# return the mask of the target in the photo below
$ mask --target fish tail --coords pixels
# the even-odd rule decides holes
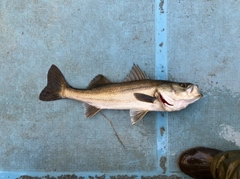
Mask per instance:
[[[57,66],[53,65],[52,65],[48,72],[48,77],[47,75],[48,80],[47,85],[42,91],[39,96],[39,99],[43,101],[51,101],[60,99],[64,98],[63,93],[65,89],[70,87],[64,77],[60,70],[59,70]]]

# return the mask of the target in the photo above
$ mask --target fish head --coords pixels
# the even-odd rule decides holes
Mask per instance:
[[[186,108],[189,104],[193,103],[199,99],[203,96],[199,91],[199,90],[198,86],[190,83],[182,83],[170,82],[166,82],[166,83],[159,85],[156,93],[155,96],[159,101],[161,103],[161,107],[166,111],[177,111]]]

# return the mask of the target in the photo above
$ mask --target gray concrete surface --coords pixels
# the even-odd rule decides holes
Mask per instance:
[[[193,105],[189,106],[186,110],[174,113],[169,113],[168,124],[169,129],[168,133],[169,145],[168,155],[169,161],[169,168],[173,171],[179,171],[176,164],[177,156],[185,149],[197,146],[202,146],[211,147],[223,150],[236,149],[240,149],[240,122],[239,124],[240,108],[240,73],[239,69],[240,63],[239,55],[240,39],[240,30],[239,26],[240,22],[239,1],[197,1],[184,1],[180,0],[168,3],[168,70],[170,80],[183,81],[190,81],[198,84],[204,96],[203,98]]]
[[[188,178],[181,173],[177,167],[177,156],[185,149],[197,146],[203,146],[212,147],[224,150],[240,148],[239,101],[240,94],[238,49],[240,45],[239,14],[240,3],[236,1],[189,1],[183,0],[171,1],[117,1],[113,0],[97,2],[92,0],[86,1],[23,1],[1,0],[0,5],[0,106],[1,110],[0,117],[0,177],[16,178],[63,177],[74,178],[78,176],[92,179],[100,176],[126,178]],[[123,80],[130,70],[133,63],[138,64],[151,78],[168,77],[169,80],[190,82],[198,84],[205,97],[183,111],[165,114],[166,121],[160,121],[161,114],[150,113],[139,123],[135,126],[131,125],[128,111],[102,111],[113,124],[120,138],[126,147],[121,145],[108,121],[100,113],[91,119],[85,119],[82,104],[76,101],[66,100],[46,103],[38,100],[38,95],[46,84],[46,75],[50,65],[55,64],[60,68],[70,84],[75,87],[86,87],[93,77],[100,73],[112,80],[117,82]],[[156,22],[155,18],[159,15],[167,15],[167,29],[156,28],[161,22]],[[160,161],[159,150],[166,152],[165,167]],[[167,31],[167,35],[156,40],[154,36]],[[162,137],[160,127],[164,127],[165,131]],[[162,44],[162,40],[167,38],[167,42]],[[166,55],[162,50],[167,47]],[[167,177],[162,174],[165,169]]]
[[[138,64],[150,77],[154,79],[155,64],[154,53],[154,2],[150,1],[73,1],[18,1],[2,0],[0,4],[0,15],[1,19],[0,28],[0,69],[1,73],[0,80],[0,106],[1,110],[0,121],[0,133],[1,139],[0,146],[0,171],[7,171],[84,172],[92,171],[105,172],[133,172],[137,171],[148,172],[159,168],[155,160],[156,156],[156,148],[155,113],[148,114],[143,121],[135,126],[131,125],[129,111],[107,111],[103,112],[112,122],[118,134],[126,148],[121,145],[108,121],[100,114],[91,119],[85,119],[82,104],[76,101],[66,100],[46,103],[38,100],[38,95],[46,84],[46,75],[50,65],[55,64],[60,68],[70,84],[75,87],[86,87],[91,80],[98,74],[103,74],[111,80],[117,82],[122,81],[131,69],[133,63]]]

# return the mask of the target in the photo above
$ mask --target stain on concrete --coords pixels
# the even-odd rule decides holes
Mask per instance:
[[[49,176],[50,175],[40,177],[32,176],[25,175],[21,176],[18,178],[16,179],[84,179],[84,177],[79,176],[81,177],[79,177],[73,174],[74,175],[62,175],[57,177]]]
[[[105,179],[105,174],[101,176],[99,176],[95,175],[95,178],[98,179]]]
[[[168,176],[162,175],[158,175],[156,176],[142,176],[141,179],[181,179],[183,178],[175,175]]]
[[[221,124],[220,127],[220,134],[219,132],[220,137],[234,144],[239,147],[240,147],[240,140],[239,135],[240,137],[240,131],[235,130],[233,126],[227,125],[225,124]]]
[[[167,159],[165,156],[162,156],[160,159],[160,166],[163,170],[163,174],[165,174],[167,169],[166,165]]]
[[[162,13],[163,15],[164,11],[163,7],[164,3],[164,0],[161,0],[159,4],[159,9],[161,14]]]
[[[41,177],[34,177],[23,175],[25,176],[19,176],[21,177],[16,179],[41,179]]]
[[[116,176],[110,176],[110,179],[134,179],[138,177],[135,175],[130,176],[126,175],[118,175]]]
[[[45,176],[40,177],[32,176],[25,175],[21,176],[18,178],[16,179],[82,179],[86,178],[82,176],[77,176],[74,174],[72,175],[63,175],[55,177],[47,175]],[[156,176],[141,176],[141,179],[181,179],[183,178],[175,175],[168,176],[162,175],[158,175]],[[110,176],[110,179],[135,179],[139,177],[136,175],[130,175],[132,176],[124,175],[119,175],[115,176]],[[90,179],[105,179],[106,177],[105,175],[99,176],[96,175],[95,177],[93,176],[89,176]]]
[[[161,127],[160,130],[160,135],[163,136],[165,132],[165,128],[163,127]]]
[[[62,175],[57,177],[57,179],[81,179],[79,177],[73,174],[74,175]]]

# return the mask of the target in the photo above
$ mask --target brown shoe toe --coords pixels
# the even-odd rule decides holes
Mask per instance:
[[[178,165],[181,171],[186,174],[194,178],[199,179],[212,179],[210,171],[210,163],[212,159],[214,156],[222,151],[215,149],[203,147],[196,147],[185,151],[180,155],[178,161]]]

